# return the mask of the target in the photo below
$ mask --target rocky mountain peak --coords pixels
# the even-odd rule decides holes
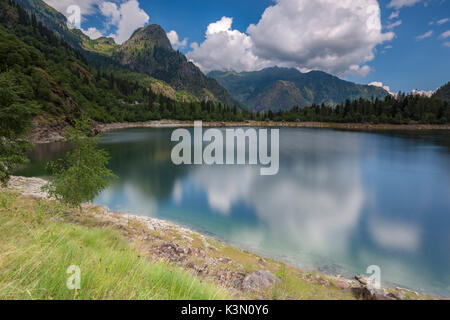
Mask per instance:
[[[153,24],[146,26],[136,30],[130,38],[130,39],[123,44],[122,47],[135,46],[141,43],[151,47],[159,47],[168,50],[173,50],[170,42],[164,29],[160,25]]]

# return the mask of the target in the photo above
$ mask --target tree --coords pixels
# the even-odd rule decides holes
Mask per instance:
[[[48,164],[49,170],[53,176],[52,181],[42,188],[51,196],[73,207],[79,207],[81,211],[81,203],[94,200],[97,195],[108,186],[111,180],[115,175],[106,167],[109,161],[108,153],[104,150],[98,149],[98,138],[88,138],[90,131],[90,124],[88,118],[82,118],[75,121],[75,127],[66,131],[66,142],[73,146],[73,150],[68,152],[63,159]]]
[[[26,156],[26,151],[33,145],[27,141],[25,136],[37,108],[32,102],[24,101],[27,94],[26,90],[18,85],[14,76],[10,73],[5,73],[0,75],[0,181],[4,186],[9,180],[11,175],[17,168],[28,160]]]

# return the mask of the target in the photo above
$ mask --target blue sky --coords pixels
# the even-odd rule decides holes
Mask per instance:
[[[390,87],[390,91],[433,90],[450,80],[450,0],[368,0],[338,1],[328,0],[229,0],[225,1],[203,0],[106,0],[45,0],[62,12],[70,4],[79,4],[82,10],[82,29],[93,37],[113,35],[119,43],[127,39],[134,29],[145,24],[159,23],[167,32],[173,31],[170,38],[176,48],[183,52],[206,72],[215,69],[243,71],[257,70],[272,65],[295,67],[303,71],[317,69],[332,73],[348,80],[366,84],[377,82]]]

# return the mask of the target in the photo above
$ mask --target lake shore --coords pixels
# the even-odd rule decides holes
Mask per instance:
[[[393,130],[414,131],[437,130],[450,130],[450,124],[441,125],[427,124],[407,124],[403,125],[387,124],[353,123],[337,123],[315,122],[276,122],[246,121],[244,122],[203,122],[203,127],[265,127],[272,128],[276,127],[287,128],[321,128],[343,130],[368,131],[386,131]],[[133,123],[128,122],[122,123],[97,123],[94,129],[94,134],[100,134],[117,130],[133,128],[172,128],[185,127],[187,128],[195,126],[193,121],[184,121],[162,120],[160,121],[137,122]],[[37,144],[41,144],[62,141],[63,139],[64,126],[57,123],[49,123],[35,122],[30,132],[29,138],[30,142]]]
[[[426,299],[431,298],[420,295],[416,292],[401,288],[374,289],[370,285],[367,278],[358,276],[353,279],[346,279],[341,276],[329,275],[313,271],[307,271],[239,249],[184,227],[163,220],[142,216],[111,211],[106,207],[85,203],[83,207],[83,215],[75,210],[66,209],[64,215],[64,220],[75,223],[84,223],[88,220],[90,225],[112,227],[120,231],[126,239],[135,246],[152,261],[164,260],[181,267],[199,277],[213,282],[230,291],[235,298],[244,299],[358,299],[381,300]],[[39,178],[12,177],[6,191],[19,193],[21,196],[48,202],[53,201],[40,189],[47,182]]]

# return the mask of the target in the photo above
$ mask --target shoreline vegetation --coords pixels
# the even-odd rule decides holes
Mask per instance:
[[[345,300],[352,299],[385,300],[435,299],[404,288],[384,288],[379,290],[372,288],[365,277],[356,276],[354,280],[313,271],[307,271],[239,249],[217,240],[173,223],[153,218],[111,211],[106,207],[86,203],[82,205],[83,211],[73,210],[50,198],[41,188],[48,181],[38,178],[12,177],[7,187],[1,190],[0,199],[1,238],[0,247],[0,298],[49,299],[148,299],[152,298],[175,299],[257,299],[272,300],[330,299]],[[78,263],[86,279],[82,281],[82,289],[76,292],[69,291],[65,285],[66,267]],[[50,271],[42,270],[61,254],[64,252],[66,266],[59,263]],[[18,248],[29,245],[27,258],[14,254]],[[122,256],[129,259],[125,265],[119,266]],[[115,293],[118,279],[121,279],[120,292]],[[66,256],[73,256],[73,260],[68,261]],[[117,255],[117,264],[112,258]],[[21,267],[24,262],[28,268]]]
[[[393,130],[414,131],[437,130],[450,130],[450,124],[382,124],[360,123],[313,122],[292,122],[260,121],[227,122],[213,121],[215,122],[203,122],[203,127],[259,127],[304,128],[320,128],[342,130],[369,131],[386,131]],[[161,120],[159,121],[135,122],[111,123],[97,123],[93,130],[93,134],[96,135],[117,130],[136,128],[167,128],[190,127],[194,127],[194,121]],[[29,141],[36,144],[41,144],[54,142],[58,142],[64,140],[64,133],[65,127],[60,124],[44,123],[40,122],[34,124],[29,134]]]

